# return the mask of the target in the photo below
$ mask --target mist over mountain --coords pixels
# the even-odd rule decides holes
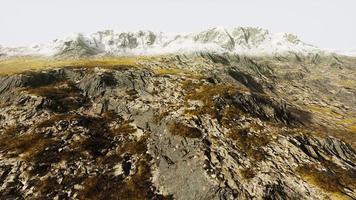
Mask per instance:
[[[148,55],[171,54],[188,54],[200,52],[219,53],[226,53],[248,55],[257,55],[261,56],[272,55],[281,55],[296,54],[300,55],[323,54],[328,52],[312,45],[304,43],[295,35],[287,33],[272,34],[267,30],[259,28],[249,27],[226,28],[213,28],[203,31],[195,33],[170,33],[146,31],[126,32],[118,32],[110,30],[100,31],[90,34],[74,34],[65,38],[57,39],[48,44],[37,45],[30,47],[8,48],[4,47],[0,49],[0,54],[9,56],[18,55],[66,56],[77,57],[85,56],[102,55],[124,56],[131,55]]]

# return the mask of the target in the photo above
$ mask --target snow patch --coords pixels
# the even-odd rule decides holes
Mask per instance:
[[[48,44],[36,45],[28,47],[19,47],[15,48],[5,47],[0,48],[0,53],[7,56],[26,55],[53,56],[77,56],[108,55],[122,56],[129,55],[148,55],[171,54],[185,54],[201,52],[218,53],[233,53],[249,55],[273,55],[294,54],[305,55],[326,52],[314,46],[300,41],[297,36],[288,33],[272,34],[267,30],[251,27],[238,27],[226,29],[218,27],[206,30],[196,33],[173,33],[155,32],[146,30],[131,32],[121,32],[110,30],[100,31],[90,34],[74,34],[64,38],[55,40]]]

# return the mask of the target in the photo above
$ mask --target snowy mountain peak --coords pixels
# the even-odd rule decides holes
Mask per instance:
[[[251,27],[237,27],[228,29],[218,27],[206,30],[196,33],[175,33],[175,34],[145,30],[130,32],[119,32],[111,30],[100,31],[90,34],[74,34],[64,38],[55,40],[48,44],[14,48],[0,47],[0,55],[10,56],[19,55],[61,56],[79,57],[83,56],[106,55],[145,55],[195,53],[198,52],[223,53],[231,53],[251,55],[274,55],[295,54],[306,55],[324,52],[324,51],[314,46],[302,42],[297,36],[288,33],[276,34],[272,34],[267,30],[261,28]]]

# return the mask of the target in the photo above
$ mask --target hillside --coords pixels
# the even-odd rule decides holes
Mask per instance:
[[[202,53],[154,56],[66,58],[21,57],[3,58],[0,63],[0,193],[4,199],[234,199],[356,199],[356,156],[355,152],[356,116],[356,60],[350,57],[317,55],[251,56],[232,54]],[[222,42],[227,38],[219,38]]]

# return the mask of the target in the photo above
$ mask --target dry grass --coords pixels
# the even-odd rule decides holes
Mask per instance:
[[[339,121],[339,123],[344,124],[352,124],[356,125],[356,117],[347,117]]]
[[[346,117],[340,120],[338,120],[335,122],[339,125],[341,125],[345,127],[351,134],[354,133],[355,135],[356,131],[356,117],[353,117],[349,116],[351,117]]]
[[[207,104],[216,96],[227,94],[233,94],[239,91],[237,87],[233,85],[220,84],[218,85],[204,85],[199,88],[194,92],[191,93],[187,95],[187,99],[194,100],[200,100]]]
[[[247,168],[247,169],[240,170],[241,175],[246,179],[251,179],[255,177],[256,176],[256,172],[252,169],[251,168]]]
[[[155,187],[152,185],[151,180],[152,175],[149,163],[150,158],[147,156],[143,156],[136,162],[137,169],[136,173],[129,178],[121,180],[115,177],[104,175],[95,176],[87,178],[83,183],[84,189],[78,192],[78,199],[115,199],[130,200],[153,199],[160,199],[164,200],[173,199],[172,196],[166,196],[160,195],[155,193]]]
[[[350,133],[354,133],[355,135],[356,131],[356,125],[352,125],[348,127],[348,130],[352,132]]]
[[[331,108],[325,107],[319,106],[321,105],[309,105],[308,104],[307,109],[313,113],[318,113],[324,115],[331,116],[329,117],[341,118],[342,116],[342,115],[336,112],[336,111]]]
[[[163,111],[159,111],[154,113],[153,120],[156,124],[157,124],[170,114],[171,111],[169,110],[165,110]]]
[[[196,79],[200,79],[204,76],[203,75],[197,72],[191,70],[185,69],[183,69],[171,67],[169,68],[157,68],[153,69],[153,73],[154,72],[156,76],[173,75],[180,76],[184,76],[188,78]]]
[[[265,146],[270,142],[271,138],[267,135],[263,134],[259,135],[256,135],[248,132],[250,131],[247,129],[241,128],[243,129],[234,128],[228,133],[228,137],[234,141],[242,150],[248,157],[253,159],[256,161],[261,161],[265,159],[265,154],[266,154],[262,148],[263,147]]]
[[[1,60],[0,61],[0,75],[16,74],[28,71],[32,71],[41,70],[60,67],[77,67],[92,68],[99,67],[104,68],[117,69],[137,66],[137,62],[140,57],[104,57],[92,58],[70,59],[51,59],[39,57],[13,57]]]
[[[338,84],[344,87],[353,88],[355,88],[356,86],[356,80],[348,79],[344,80],[340,80],[339,79]]]
[[[157,75],[177,75],[184,74],[184,70],[175,68],[156,68],[158,69],[154,69],[154,73]]]
[[[202,134],[200,130],[194,127],[190,127],[183,124],[181,123],[175,122],[171,124],[170,123],[169,129],[170,133],[174,135],[178,135],[183,137],[194,138],[198,138],[202,137]]]
[[[313,185],[318,187],[337,199],[351,199],[345,195],[344,188],[349,188],[353,190],[356,189],[356,175],[354,171],[350,171],[343,169],[335,164],[330,162],[325,161],[323,164],[327,169],[324,171],[317,169],[317,167],[313,165],[309,165],[303,166],[297,168],[297,172],[301,175],[304,180]]]
[[[219,108],[218,110],[216,107],[215,97],[222,97],[232,95],[238,92],[239,90],[238,88],[232,85],[226,85],[220,84],[218,85],[211,85],[193,86],[193,88],[190,88],[186,89],[188,90],[186,97],[185,97],[187,101],[192,100],[196,100],[201,101],[204,105],[200,108],[193,111],[189,110],[188,110],[186,114],[197,115],[202,115],[207,114],[214,118],[219,118],[220,114]]]
[[[126,135],[124,136],[129,135],[134,133],[138,130],[130,124],[133,121],[123,121],[120,125],[119,127],[112,128],[110,132],[111,136],[114,137],[118,135]]]
[[[25,89],[29,94],[33,94],[33,95],[45,97],[50,98],[57,98],[74,97],[79,95],[80,91],[80,90],[76,88],[74,84],[69,82],[59,82],[50,85],[34,88],[29,88]]]
[[[12,157],[17,156],[17,155],[21,157],[26,160],[31,159],[37,155],[45,149],[52,142],[51,139],[43,137],[43,135],[39,134],[26,133],[19,136],[13,136],[5,135],[1,136],[0,141],[0,146],[1,146],[0,150],[7,152],[7,156]]]
[[[36,124],[34,130],[28,131],[26,127],[14,126],[8,127],[0,137],[0,152],[5,153],[6,156],[20,158],[33,167],[28,169],[31,176],[38,175],[31,182],[35,193],[37,193],[39,198],[52,198],[51,194],[55,195],[62,190],[62,184],[69,188],[76,184],[81,185],[83,189],[75,189],[80,199],[172,199],[172,196],[164,196],[156,193],[156,189],[153,185],[151,181],[152,176],[150,163],[152,158],[147,153],[147,137],[144,136],[137,140],[132,139],[131,133],[136,132],[136,128],[129,124],[133,121],[125,120],[113,111],[107,111],[100,116],[74,115],[67,114],[54,115],[48,119]],[[60,185],[54,176],[42,177],[45,175],[62,161],[69,163],[77,162],[78,160],[87,159],[92,160],[93,163],[100,164],[100,169],[111,168],[121,162],[124,155],[134,155],[138,160],[134,160],[136,168],[131,172],[129,177],[118,176],[102,171],[93,176],[84,175],[79,173],[75,175],[71,174],[65,175]],[[88,131],[85,137],[80,136],[81,140],[67,140],[71,143],[66,144],[66,148],[60,151],[59,150],[63,145],[61,137],[78,134],[68,129],[57,132],[53,135],[44,134],[43,128],[56,126],[58,121],[66,120],[70,124],[75,121],[76,127],[85,127]],[[117,124],[117,127],[111,127],[112,124]],[[121,141],[122,137],[126,138]]]
[[[81,90],[76,87],[73,83],[64,81],[65,82],[58,82],[45,86],[34,88],[24,88],[23,90],[30,94],[43,97],[46,97],[49,103],[42,104],[42,108],[48,109],[58,113],[64,113],[78,108],[82,106],[86,106],[88,102],[86,98],[81,94]]]
[[[236,127],[236,122],[242,115],[242,113],[236,107],[232,106],[227,106],[222,110],[221,123],[222,125],[227,128],[232,128]]]

